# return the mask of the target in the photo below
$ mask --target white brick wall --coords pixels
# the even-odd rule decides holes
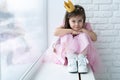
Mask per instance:
[[[120,0],[71,0],[74,2],[78,3],[84,7],[86,11],[87,21],[89,21],[91,23],[92,27],[97,34],[98,36],[98,40],[95,44],[95,45],[97,49],[99,54],[100,54],[102,61],[104,65],[104,71],[98,74],[96,74],[96,80],[120,80]],[[48,0],[49,5],[48,6],[48,36],[50,36],[48,42],[51,43],[54,39],[53,34],[52,34],[56,26],[57,28],[61,23],[63,19],[64,13],[63,0],[54,0],[55,3],[57,3],[53,5],[53,0]],[[55,7],[56,6],[58,7]]]
[[[95,44],[96,48],[97,46],[98,52],[100,54],[102,61],[104,65],[104,71],[98,74],[96,74],[96,78],[98,78],[95,80],[120,80],[120,60],[119,62],[120,58],[120,0],[80,0],[80,5],[81,5],[85,8],[86,12],[87,20],[88,21],[91,23],[92,27],[97,34],[98,36],[98,40]]]

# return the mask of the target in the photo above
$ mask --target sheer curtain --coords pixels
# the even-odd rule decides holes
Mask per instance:
[[[1,3],[3,7],[4,8],[0,10],[0,13],[4,13],[2,14],[0,14],[2,17],[0,17],[0,51],[2,68],[2,79],[5,80],[9,79],[14,80],[19,80],[20,76],[29,68],[31,64],[33,64],[36,59],[42,54],[47,47],[47,19],[46,12],[47,14],[46,4],[46,0],[2,0],[3,3]],[[16,75],[16,76],[13,75],[17,74]],[[12,70],[12,74],[11,72]]]
[[[23,27],[25,30],[26,31],[31,34],[31,35],[33,38],[33,40],[37,40],[37,44],[39,44],[42,50],[43,48],[43,51],[46,47],[47,45],[46,41],[47,43],[46,39],[47,41],[47,26],[46,22],[47,24],[46,20],[47,22],[46,17],[46,10],[47,12],[45,0],[7,0],[8,5],[7,3],[7,5],[8,11],[14,14],[16,21],[18,21],[22,23]]]

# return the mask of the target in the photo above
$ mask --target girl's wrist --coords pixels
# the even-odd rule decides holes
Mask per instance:
[[[76,34],[76,31],[75,31],[71,29],[71,34]]]
[[[87,33],[88,33],[88,30],[87,30],[83,28],[82,31],[82,32]]]
[[[73,32],[72,28],[71,30],[70,28],[68,33],[72,34]]]

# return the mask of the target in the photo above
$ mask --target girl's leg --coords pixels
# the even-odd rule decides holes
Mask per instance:
[[[84,33],[80,33],[82,34],[79,34],[76,38],[78,42],[78,46],[79,46],[77,50],[78,54],[79,53],[87,54],[87,47],[88,47],[90,43],[88,35]]]
[[[68,61],[68,71],[71,72],[77,72],[77,54],[75,53],[77,49],[76,46],[77,42],[75,45],[75,41],[76,42],[71,34],[68,34],[62,37],[61,38],[61,44],[63,48],[65,51],[66,56]]]
[[[82,35],[81,33],[78,37],[78,42],[79,40],[78,44],[79,42],[79,48],[81,49],[78,49],[78,72],[81,73],[87,73],[88,71],[88,67],[87,66],[88,62],[87,57],[86,57],[89,44],[88,36],[84,33]]]
[[[86,48],[79,54],[83,54],[85,57],[87,54],[87,48]]]
[[[71,34],[66,34],[68,35],[63,35],[65,36],[61,37],[61,43],[62,47],[64,47],[67,53],[68,51],[71,52],[76,52],[77,50],[77,44],[79,44],[75,42],[77,42],[76,39],[75,40]]]

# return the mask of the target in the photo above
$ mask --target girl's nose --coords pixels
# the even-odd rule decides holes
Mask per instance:
[[[80,23],[76,22],[75,25],[78,25]]]

